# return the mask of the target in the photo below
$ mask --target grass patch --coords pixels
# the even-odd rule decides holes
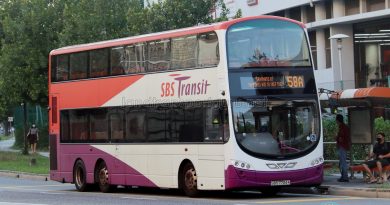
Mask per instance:
[[[0,135],[0,141],[7,140],[11,138],[13,137],[11,135],[7,136],[3,135]]]
[[[40,154],[30,155],[22,155],[21,153],[17,152],[6,152],[0,151],[0,170],[5,170],[21,172],[40,174],[49,174],[49,158],[38,155]],[[30,162],[32,158],[36,158],[36,165],[32,166],[30,166]]]

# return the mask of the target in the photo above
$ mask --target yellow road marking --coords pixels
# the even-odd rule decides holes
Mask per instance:
[[[268,201],[254,202],[255,203],[262,204],[266,204],[283,203],[288,203],[305,202],[310,202],[327,201],[333,201],[348,200],[352,200],[363,199],[359,197],[348,197],[346,198],[318,198],[304,199],[300,199],[282,200],[276,200]]]

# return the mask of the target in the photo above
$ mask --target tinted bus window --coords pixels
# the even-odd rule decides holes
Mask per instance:
[[[95,141],[107,141],[108,139],[108,126],[107,109],[96,109],[90,111],[90,140]]]
[[[178,107],[175,107],[169,110],[169,121],[167,127],[168,131],[167,135],[168,135],[172,142],[178,142],[180,137],[180,128],[184,126],[185,124],[185,116],[184,107],[182,106]]]
[[[169,69],[170,63],[170,58],[171,48],[170,41],[169,39],[165,39],[163,40],[148,42],[148,71],[161,71]]]
[[[87,60],[88,60],[87,56],[88,56],[87,52],[82,52],[80,53],[75,53],[70,55],[70,78],[71,80],[78,79],[82,79],[87,78],[87,72],[88,64]]]
[[[129,109],[126,113],[126,139],[131,142],[144,142],[146,141],[146,137],[144,127],[145,118],[146,110],[141,108],[129,108]]]
[[[71,139],[69,131],[69,111],[61,111],[60,116],[61,114],[60,118],[61,122],[60,123],[60,135],[61,141],[69,141]]]
[[[124,135],[124,114],[122,109],[111,109],[109,113],[109,119],[111,141],[123,141],[125,136]]]
[[[180,127],[180,134],[179,138],[180,142],[203,142],[204,137],[203,116],[203,110],[201,106],[197,105],[198,106],[194,106],[188,105],[190,106],[186,106],[185,113],[185,124]]]
[[[172,39],[172,48],[171,65],[171,69],[193,68],[197,67],[197,38],[196,34],[191,36],[186,36]]]
[[[109,64],[108,56],[109,54],[107,49],[98,49],[100,50],[95,50],[90,52],[90,77],[98,77],[107,76],[108,74],[108,69],[109,67],[108,62]]]
[[[56,57],[57,60],[56,65],[55,71],[56,77],[56,81],[61,81],[68,80],[69,78],[69,55],[59,55],[57,56]]]
[[[88,115],[88,111],[84,110],[70,110],[69,112],[70,126],[70,139],[73,141],[85,141],[89,139],[89,130]]]
[[[210,33],[200,34],[199,37],[199,41],[198,62],[198,66],[201,67],[209,67],[218,65],[219,61],[219,52],[218,39],[216,33],[212,32]]]
[[[110,59],[111,65],[111,75],[120,75],[124,74],[124,65],[125,61],[124,48],[122,47],[114,47],[116,48],[111,48],[111,61]]]
[[[160,142],[167,141],[166,134],[166,118],[166,114],[167,110],[155,108],[150,108],[149,110],[148,108],[147,119],[147,124],[146,128],[147,128],[148,141],[151,142]]]

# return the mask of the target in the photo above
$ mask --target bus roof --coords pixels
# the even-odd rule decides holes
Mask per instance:
[[[282,17],[274,16],[256,16],[241,18],[212,24],[196,26],[185,28],[154,33],[147,34],[110,40],[76,45],[64,47],[50,51],[50,55],[55,55],[71,53],[84,51],[105,48],[110,47],[121,46],[141,42],[156,40],[160,39],[177,37],[181,36],[201,33],[213,31],[218,30],[224,30],[236,23],[249,20],[260,19],[276,19],[288,21],[292,22],[297,24],[303,28],[305,27],[303,23],[290,19]]]

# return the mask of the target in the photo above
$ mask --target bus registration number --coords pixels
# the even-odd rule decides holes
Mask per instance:
[[[290,185],[291,184],[290,180],[279,180],[277,181],[271,181],[271,186],[279,186]]]

